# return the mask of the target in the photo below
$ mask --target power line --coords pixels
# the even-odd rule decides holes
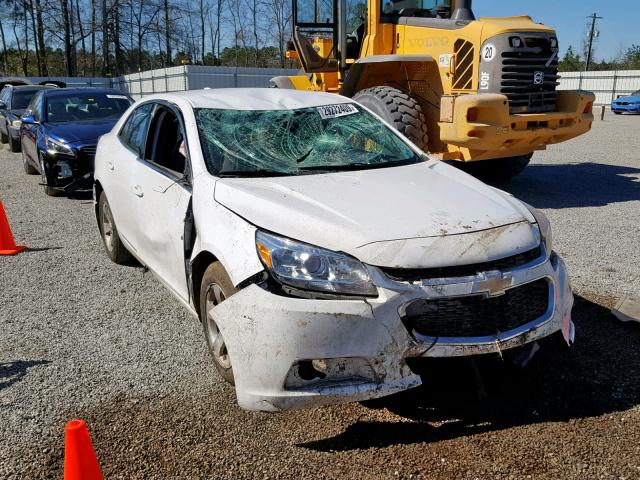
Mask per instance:
[[[604,18],[597,16],[597,12],[592,14],[593,15],[586,17],[592,20],[591,25],[589,36],[588,53],[585,67],[585,71],[589,70],[592,59],[593,40],[596,35],[596,21]]]

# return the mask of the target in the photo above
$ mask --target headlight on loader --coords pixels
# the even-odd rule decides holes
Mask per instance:
[[[324,249],[258,230],[256,234],[256,246],[259,257],[267,270],[279,283],[298,289],[341,295],[370,296],[377,296],[377,291],[366,268],[360,261],[347,255]]]

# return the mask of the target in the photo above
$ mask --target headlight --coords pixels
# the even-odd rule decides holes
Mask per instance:
[[[262,231],[256,231],[256,245],[258,254],[262,262],[270,274],[280,283],[289,286],[299,289],[338,294],[365,296],[377,296],[377,291],[364,264],[349,256],[267,233]]]
[[[548,219],[545,214],[541,211],[527,204],[525,204],[531,213],[534,217],[538,225],[541,235],[543,241],[545,246],[546,254],[550,255],[552,251],[552,234],[551,225]]]
[[[21,124],[22,123],[20,119],[19,119],[11,121],[11,124],[13,128],[20,128]]]
[[[60,154],[67,155],[74,155],[73,150],[68,146],[61,142],[52,139],[48,137],[45,139],[45,143],[48,153],[52,155]]]

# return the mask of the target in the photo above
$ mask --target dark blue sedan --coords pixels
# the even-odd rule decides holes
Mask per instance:
[[[25,171],[29,174],[40,174],[45,193],[52,196],[62,192],[71,192],[91,189],[96,147],[99,137],[110,131],[121,116],[133,102],[130,97],[116,90],[97,88],[65,88],[40,91],[34,96],[22,118],[20,133]]]
[[[640,90],[639,90],[626,97],[620,97],[613,101],[611,107],[612,111],[616,114],[629,113],[636,113],[640,114]]]

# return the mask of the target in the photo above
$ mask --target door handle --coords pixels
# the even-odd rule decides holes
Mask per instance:
[[[114,170],[114,165],[112,161],[108,160],[106,163],[108,169],[112,171]]]
[[[135,195],[139,197],[143,197],[144,195],[144,193],[140,185],[134,185],[133,184],[132,189]]]

